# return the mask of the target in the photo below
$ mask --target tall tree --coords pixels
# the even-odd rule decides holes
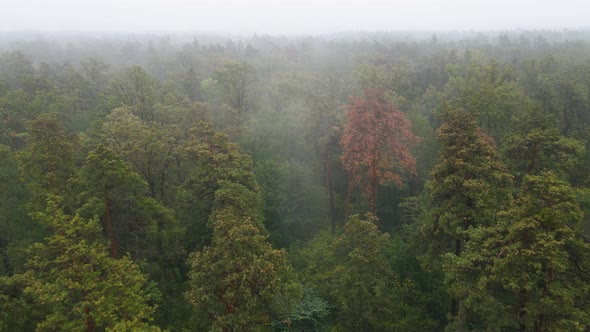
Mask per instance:
[[[431,173],[431,179],[426,187],[427,210],[424,215],[423,235],[429,237],[432,241],[427,241],[431,254],[438,256],[450,252],[460,256],[470,228],[493,225],[496,220],[496,214],[510,203],[512,177],[502,163],[491,139],[480,130],[476,123],[474,116],[460,110],[453,110],[446,108],[442,116],[443,124],[438,131],[438,139],[441,144],[440,160]]]
[[[78,180],[80,192],[77,198],[85,203],[79,209],[79,213],[100,217],[104,224],[104,229],[110,243],[112,257],[116,258],[122,255],[118,251],[130,253],[136,259],[146,259],[151,263],[156,263],[162,267],[174,263],[180,263],[180,259],[184,254],[180,239],[183,235],[183,230],[173,216],[172,212],[147,195],[146,185],[139,175],[132,170],[130,165],[122,160],[114,151],[101,144],[87,155]]]
[[[517,179],[521,180],[526,175],[538,175],[544,171],[551,171],[566,178],[573,177],[579,175],[574,172],[582,159],[585,148],[584,141],[563,136],[560,132],[555,117],[541,110],[532,109],[525,112],[515,119],[512,133],[506,137],[503,151],[509,164]],[[579,180],[584,181],[581,177]]]
[[[341,143],[343,150],[341,161],[345,170],[349,172],[350,180],[350,186],[360,186],[368,196],[371,211],[375,212],[375,198],[378,185],[393,182],[397,184],[402,184],[401,171],[415,172],[415,161],[410,151],[410,147],[416,143],[417,139],[410,130],[410,123],[401,112],[396,109],[388,99],[384,91],[367,89],[363,98],[353,98],[347,108],[347,122],[344,128]]]
[[[103,211],[93,211],[104,220],[104,228],[110,243],[111,257],[118,258],[121,239],[120,233],[121,225],[115,225],[113,218],[116,220],[121,219],[113,215],[122,202],[131,200],[136,195],[144,188],[145,184],[137,174],[132,171],[130,166],[119,158],[113,151],[101,144],[97,148],[89,153],[81,170],[80,179],[82,190],[79,198],[86,202],[81,210],[89,209],[90,206],[101,209]]]
[[[229,63],[224,65],[221,69],[217,70],[213,73],[212,78],[221,90],[223,97],[223,101],[237,111],[240,117],[243,117],[248,108],[248,92],[252,79],[253,81],[254,68],[245,62],[241,63]]]
[[[338,98],[338,93],[340,81],[333,71],[328,71],[326,77],[320,81],[320,87],[323,93],[310,94],[307,98],[306,102],[310,110],[305,120],[305,127],[307,130],[307,139],[313,143],[314,149],[322,163],[328,194],[330,213],[330,217],[332,232],[334,233],[336,228],[337,222],[336,197],[333,170],[334,156],[337,155],[336,150],[339,148],[338,143],[341,134],[342,112],[341,104]]]
[[[317,287],[320,295],[331,302],[335,315],[334,324],[337,330],[354,331],[391,331],[432,330],[436,324],[427,313],[427,309],[422,301],[424,297],[411,279],[402,278],[394,272],[395,267],[401,270],[402,266],[394,267],[386,255],[392,243],[389,234],[380,232],[376,224],[377,219],[370,214],[365,221],[354,214],[344,226],[343,231],[336,236],[321,233],[304,246],[294,256],[295,261],[299,266],[304,281]]]
[[[239,183],[253,192],[261,191],[252,172],[252,161],[250,157],[240,152],[237,146],[223,133],[213,130],[210,124],[201,123],[189,131],[189,137],[185,146],[185,151],[191,171],[187,176],[179,191],[179,205],[177,210],[187,226],[187,235],[192,236],[189,240],[190,246],[201,245],[203,241],[207,241],[211,234],[206,234],[207,230],[206,225],[212,210],[215,199],[215,192],[220,188],[220,181],[229,181],[233,183]],[[259,206],[252,206],[251,209],[263,215]],[[252,221],[262,223],[262,218],[259,216]]]
[[[28,129],[27,148],[19,155],[22,162],[22,173],[28,184],[33,198],[32,202],[34,210],[42,210],[48,194],[66,195],[67,181],[74,175],[75,147],[75,136],[67,132],[55,114],[41,114],[29,123]]]
[[[531,100],[517,84],[514,67],[510,65],[502,65],[491,59],[487,64],[480,64],[474,61],[464,65],[452,64],[446,67],[449,74],[449,79],[444,92],[449,101],[450,106],[454,108],[461,108],[475,116],[480,127],[501,145],[503,136],[510,132],[512,118],[522,110],[528,109]]]
[[[136,65],[127,69],[124,73],[120,74],[111,84],[111,89],[115,98],[115,107],[126,106],[130,108],[141,120],[150,122],[156,120],[156,105],[158,101],[158,82],[152,77],[140,66]]]
[[[37,325],[36,330],[100,331],[109,330],[113,331],[134,330],[158,331],[159,329],[149,325],[155,307],[149,304],[156,294],[149,290],[147,279],[129,258],[114,259],[110,257],[106,245],[100,241],[100,226],[96,220],[85,220],[78,216],[71,217],[63,213],[58,206],[59,200],[54,197],[48,200],[47,209],[42,213],[37,214],[38,220],[48,226],[53,232],[44,243],[36,243],[29,249],[36,254],[31,255],[25,273],[11,277],[26,286],[22,291],[24,295],[30,295],[46,314]]]
[[[237,147],[227,140],[225,135],[212,131],[206,124],[194,130],[193,141],[187,150],[205,167],[206,173],[201,170],[190,176],[184,188],[187,192],[202,198],[207,197],[213,189],[213,199],[209,220],[209,226],[213,231],[211,243],[189,257],[190,270],[189,275],[191,288],[187,294],[189,301],[202,311],[207,312],[212,321],[212,330],[229,331],[251,331],[270,324],[271,319],[285,315],[297,296],[298,289],[291,279],[291,270],[287,262],[284,250],[273,249],[267,241],[267,236],[262,223],[262,199],[251,169],[251,162],[237,151]]]
[[[18,250],[37,240],[41,240],[43,236],[43,228],[29,217],[26,204],[30,198],[22,181],[19,181],[19,175],[18,164],[14,153],[11,152],[8,147],[4,145],[0,145],[0,275],[9,275],[14,273],[15,264],[18,268],[24,263],[25,259],[18,256],[23,256],[24,252]],[[19,251],[22,255],[14,255]]]
[[[143,121],[128,108],[117,108],[107,116],[107,120],[102,127],[103,142],[116,152],[125,160],[131,164],[147,183],[149,195],[154,198],[159,200],[168,206],[172,205],[175,198],[175,187],[179,185],[179,171],[180,160],[178,154],[180,147],[180,135],[173,128],[167,127],[151,122]]]
[[[435,265],[439,264],[439,257],[447,253],[451,253],[456,256],[461,256],[473,230],[479,227],[494,225],[496,221],[496,214],[507,206],[511,200],[511,189],[512,177],[501,162],[491,139],[481,131],[472,115],[463,111],[445,108],[442,118],[443,123],[438,132],[438,138],[441,144],[440,160],[431,173],[431,181],[426,185],[425,208],[422,217],[422,235],[426,250]],[[452,316],[458,315],[458,303],[453,299],[451,309]]]
[[[547,331],[559,330],[576,331],[586,331],[590,326],[590,283],[590,244],[582,238],[581,223],[583,215],[573,189],[550,172],[543,172],[536,176],[529,175],[524,178],[520,194],[513,207],[499,215],[499,221],[497,225],[479,230],[473,234],[472,241],[467,245],[464,256],[449,255],[444,259],[449,281],[454,284],[453,293],[462,298],[471,309],[480,313],[481,327],[490,330]]]
[[[198,308],[207,312],[213,323],[212,330],[227,331],[251,331],[270,324],[273,319],[278,319],[287,314],[291,304],[296,300],[298,292],[297,285],[292,281],[291,270],[287,262],[285,250],[273,249],[267,241],[265,232],[248,211],[252,205],[260,205],[260,199],[257,194],[251,192],[241,184],[225,182],[216,193],[216,209],[212,215],[210,222],[213,229],[213,236],[211,244],[189,258],[190,270],[189,275],[191,288],[187,294],[188,300]]]

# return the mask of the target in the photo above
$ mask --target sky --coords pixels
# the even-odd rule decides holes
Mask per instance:
[[[518,29],[573,29],[590,27],[590,0],[378,0],[165,0],[0,0],[0,31],[28,30],[43,31],[163,32],[191,32],[245,34],[259,33],[272,34],[309,34],[348,31],[404,31],[471,30],[480,31]]]

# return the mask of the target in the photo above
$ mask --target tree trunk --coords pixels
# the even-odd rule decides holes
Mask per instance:
[[[369,196],[370,210],[373,215],[375,215],[375,199],[377,186],[378,182],[377,171],[377,153],[375,150],[373,153],[373,157],[371,163],[371,168],[369,176],[370,177],[369,192]]]
[[[325,175],[326,177],[326,184],[329,195],[329,201],[331,224],[331,228],[332,234],[335,234],[336,225],[337,223],[337,219],[334,198],[334,193],[333,182],[330,165],[329,158],[329,153],[328,144],[325,144],[324,147],[324,154],[323,152]]]
[[[89,332],[93,332],[94,330],[94,325],[90,317],[90,313],[91,311],[90,307],[87,303],[84,309],[85,319],[86,331]],[[84,302],[88,302],[88,293],[85,289],[83,292],[84,296]]]
[[[528,296],[527,292],[523,289],[519,292],[520,303],[519,308],[519,312],[518,316],[519,320],[519,332],[526,332],[526,325],[524,321],[526,314],[526,309],[525,311],[526,304],[528,301]]]
[[[369,196],[370,210],[373,215],[375,215],[375,205],[376,187],[377,187],[376,183],[376,179],[373,179],[371,180]]]
[[[351,181],[350,176],[349,174],[347,193],[346,197],[345,212],[345,218],[344,222],[346,223],[348,221],[349,217],[349,213],[350,199],[352,187],[352,179]]]
[[[452,297],[451,302],[451,316],[456,319],[459,320],[459,310],[460,304],[458,300]],[[461,242],[458,238],[455,242],[455,254],[456,256],[460,256],[461,252]]]
[[[110,242],[111,256],[113,258],[118,258],[118,250],[116,241],[114,237],[113,228],[111,217],[111,203],[109,199],[110,198],[105,198],[105,204],[106,224],[108,236]]]
[[[5,271],[7,275],[12,275],[12,269],[6,248],[7,247],[8,241],[0,238],[0,251],[2,255],[3,266]]]

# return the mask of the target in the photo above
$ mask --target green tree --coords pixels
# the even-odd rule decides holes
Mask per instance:
[[[291,270],[287,262],[284,250],[275,250],[268,242],[262,219],[262,199],[259,188],[252,172],[252,162],[247,156],[240,153],[236,145],[230,142],[225,134],[216,132],[208,125],[202,123],[191,131],[191,136],[186,149],[195,166],[193,173],[188,177],[182,188],[186,201],[210,201],[202,206],[201,215],[208,214],[208,227],[213,231],[209,245],[191,255],[188,262],[190,266],[188,299],[201,312],[205,312],[212,320],[211,330],[236,331],[254,330],[286,315],[292,302],[296,300],[298,289],[291,279]]]
[[[136,330],[158,331],[158,329],[149,325],[155,308],[150,303],[156,294],[150,289],[147,279],[129,258],[114,259],[110,257],[106,245],[100,241],[100,226],[96,220],[85,220],[77,215],[73,217],[66,215],[58,208],[58,198],[50,198],[46,211],[35,215],[39,220],[50,228],[53,232],[44,243],[34,243],[30,249],[31,257],[27,264],[27,271],[11,278],[27,286],[22,291],[24,295],[33,298],[46,314],[37,324],[36,330],[41,331],[63,330],[74,331],[109,331]]]
[[[273,319],[279,319],[287,314],[298,293],[297,285],[291,281],[291,270],[287,262],[285,251],[273,249],[267,241],[267,237],[258,220],[259,212],[252,211],[252,207],[260,206],[261,200],[259,195],[243,185],[239,183],[222,180],[218,189],[215,193],[215,209],[210,218],[210,226],[213,230],[212,242],[201,251],[195,252],[189,259],[190,270],[189,275],[190,291],[186,294],[189,301],[199,309],[206,312],[212,320],[211,331],[251,331],[270,324]]]
[[[463,111],[446,109],[442,116],[443,124],[438,131],[438,139],[441,144],[440,160],[431,173],[431,179],[426,187],[427,209],[424,216],[422,234],[431,240],[427,242],[431,255],[438,256],[451,252],[460,255],[467,240],[470,229],[482,226],[492,226],[495,222],[497,213],[511,202],[511,187],[512,177],[500,160],[492,140],[479,129],[473,116]]]
[[[17,269],[21,267],[25,261],[24,254],[21,249],[29,245],[36,240],[42,240],[44,233],[44,228],[30,218],[26,207],[27,203],[30,198],[25,187],[19,179],[19,174],[18,163],[15,156],[6,145],[0,145],[0,275],[11,275]]]
[[[145,259],[162,267],[181,263],[181,258],[184,254],[180,239],[183,235],[183,229],[178,223],[171,212],[155,200],[147,196],[146,185],[139,175],[132,170],[130,165],[122,160],[114,151],[101,144],[87,155],[78,180],[80,192],[77,198],[85,203],[79,209],[80,213],[99,217],[103,222],[105,232],[110,242],[112,258],[120,257],[119,250],[130,254],[136,259]]]
[[[173,211],[163,206],[156,200],[148,196],[147,186],[138,174],[133,171],[131,165],[122,160],[114,151],[101,144],[88,153],[76,182],[79,193],[76,199],[83,202],[78,210],[81,215],[99,218],[103,226],[103,232],[109,240],[111,257],[116,258],[128,254],[134,259],[143,262],[142,268],[158,285],[163,297],[163,303],[177,302],[182,292],[180,288],[181,276],[180,271],[184,268],[185,249],[183,245],[184,228],[178,223]],[[157,311],[158,323],[171,324],[169,320],[161,321],[164,316],[171,315],[173,307],[168,305]]]
[[[117,152],[122,158],[131,164],[147,183],[149,195],[169,206],[173,205],[176,188],[180,183],[179,177],[182,171],[179,167],[181,163],[179,152],[181,145],[179,136],[173,128],[167,127],[151,122],[151,123],[143,121],[127,108],[116,108],[107,117],[107,121],[103,124],[101,133],[102,137],[101,141]]]
[[[75,153],[75,136],[67,132],[55,114],[41,114],[29,123],[28,130],[27,147],[20,155],[22,175],[29,187],[32,197],[33,210],[42,210],[48,194],[67,195],[67,182],[75,173],[74,169]]]
[[[451,64],[446,67],[449,74],[449,80],[445,88],[445,94],[452,108],[461,108],[474,115],[482,129],[500,143],[505,134],[509,132],[512,119],[521,110],[528,109],[531,100],[525,95],[523,90],[517,85],[514,67],[510,65],[501,65],[492,59],[488,64],[480,64],[473,62],[466,65]]]
[[[304,121],[305,125],[307,140],[313,144],[317,159],[321,160],[329,201],[331,229],[334,234],[338,221],[337,211],[336,207],[335,178],[333,174],[335,159],[339,152],[339,142],[341,133],[342,113],[341,103],[338,99],[338,90],[341,83],[332,70],[328,71],[326,77],[320,81],[320,88],[325,91],[322,93],[311,94],[305,99],[309,109],[308,114]]]
[[[221,90],[223,98],[223,102],[232,107],[242,118],[248,110],[248,93],[254,73],[254,68],[245,62],[240,63],[231,63],[225,64],[222,68],[217,70],[213,73],[212,78]]]
[[[78,199],[86,203],[81,207],[81,211],[100,209],[100,211],[92,211],[94,215],[99,216],[103,219],[105,232],[109,240],[111,257],[119,258],[118,250],[122,241],[121,234],[126,234],[122,230],[124,226],[119,223],[128,221],[116,215],[121,205],[125,206],[139,194],[146,185],[134,171],[111,150],[101,144],[97,148],[89,153],[86,158],[79,179],[82,188]],[[117,220],[116,224],[113,219]]]
[[[181,218],[187,226],[187,234],[190,234],[189,247],[199,246],[210,238],[206,224],[212,211],[215,198],[215,193],[220,187],[220,181],[227,181],[240,184],[252,192],[258,193],[260,189],[252,171],[252,161],[250,157],[240,152],[237,146],[223,133],[213,130],[210,124],[202,123],[188,131],[189,136],[185,144],[185,152],[188,166],[191,170],[186,177],[184,182],[180,188],[178,195],[179,204],[177,210]],[[251,221],[262,224],[262,210],[260,205],[254,205],[247,208],[253,215],[260,214]]]
[[[335,313],[334,328],[338,331],[401,331],[433,329],[437,324],[429,315],[423,301],[424,296],[410,278],[401,278],[395,272],[387,255],[391,242],[389,235],[378,230],[376,217],[370,216],[364,221],[354,214],[345,225],[342,233],[335,237],[321,233],[293,255],[305,283],[314,285],[321,296],[329,301]]]
[[[536,176],[529,175],[524,178],[520,194],[513,207],[499,214],[498,225],[481,229],[474,233],[462,257],[449,255],[445,258],[448,280],[453,283],[452,292],[462,298],[469,307],[480,312],[484,327],[493,330],[512,329],[522,331],[586,331],[590,325],[590,290],[588,269],[590,265],[590,244],[582,238],[580,228],[583,214],[578,203],[573,189],[550,172],[543,172]]]
[[[520,180],[526,175],[538,175],[544,171],[552,171],[566,178],[570,175],[576,176],[575,169],[580,163],[585,151],[584,141],[563,136],[557,127],[555,117],[543,111],[531,109],[515,119],[513,130],[506,138],[503,151],[510,168]]]
[[[447,253],[451,253],[456,256],[461,256],[473,230],[482,227],[494,225],[496,221],[496,214],[507,206],[511,200],[511,189],[512,177],[501,162],[491,139],[482,132],[477,125],[473,116],[463,111],[451,110],[447,108],[442,115],[443,123],[438,132],[438,138],[441,144],[440,160],[431,173],[431,179],[426,186],[424,211],[421,220],[422,241],[433,264],[432,268],[437,269],[439,257]],[[451,309],[452,317],[458,314],[458,303],[453,299]]]
[[[156,120],[156,106],[158,102],[158,97],[157,93],[159,88],[158,82],[152,77],[138,64],[129,68],[123,73],[111,82],[111,90],[115,98],[114,102],[116,107],[125,106],[130,108],[134,114],[144,121],[151,122]]]

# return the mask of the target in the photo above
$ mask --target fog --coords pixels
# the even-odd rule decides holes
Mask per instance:
[[[590,11],[590,2],[586,0],[522,0],[518,1],[510,0],[367,0],[363,1],[339,0],[288,0],[284,1],[268,0],[201,0],[197,1],[185,0],[108,0],[94,1],[60,0],[51,1],[39,0],[1,0],[0,31],[30,30],[38,31],[173,32],[228,33],[235,34],[265,33],[272,34],[310,34],[349,31],[418,30],[422,31],[453,30],[559,29],[587,28]]]

